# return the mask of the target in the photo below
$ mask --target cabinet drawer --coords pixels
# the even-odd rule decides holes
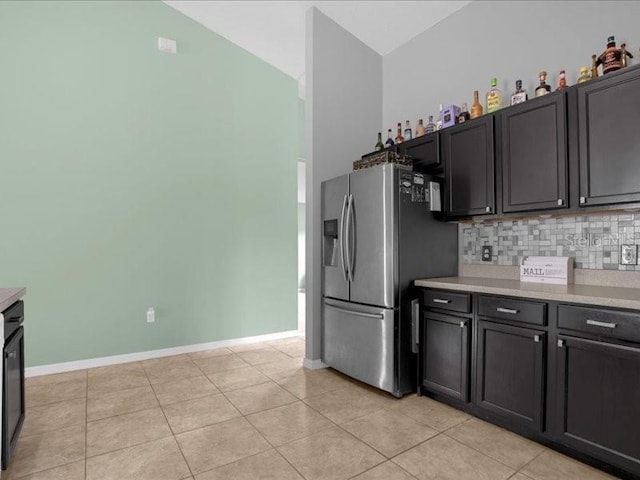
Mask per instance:
[[[634,341],[640,341],[640,314],[627,313],[613,310],[565,305],[558,306],[558,327],[564,329],[579,331],[608,337],[617,338]]]
[[[479,296],[478,311],[479,315],[487,317],[502,319],[538,325],[547,325],[547,304],[545,303],[482,295]]]
[[[427,290],[424,297],[424,306],[427,308],[433,308],[464,313],[471,313],[471,294],[463,293],[456,293],[449,291]]]

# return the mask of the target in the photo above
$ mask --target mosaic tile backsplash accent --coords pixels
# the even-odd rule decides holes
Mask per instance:
[[[482,223],[462,224],[463,260],[465,264],[504,265],[520,265],[522,257],[531,255],[540,256],[574,256],[575,267],[587,269],[628,270],[640,271],[640,265],[619,265],[620,255],[620,246],[624,244],[636,245],[640,244],[640,213],[629,213],[551,218],[535,218]],[[493,262],[482,262],[481,257],[481,248],[485,244],[493,247]]]

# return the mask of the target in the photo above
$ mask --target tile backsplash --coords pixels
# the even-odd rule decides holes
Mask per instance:
[[[640,213],[627,213],[550,218],[533,218],[518,220],[504,220],[483,223],[461,224],[462,234],[463,262],[469,264],[519,265],[523,256],[571,256],[575,258],[575,267],[586,269],[631,270],[640,271],[640,265],[619,265],[621,244],[640,245]],[[482,262],[481,257],[481,248],[485,244],[493,247],[493,262]]]

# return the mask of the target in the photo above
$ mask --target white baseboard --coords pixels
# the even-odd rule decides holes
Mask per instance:
[[[52,374],[118,364],[144,360],[167,356],[178,355],[188,353],[227,347],[293,337],[300,335],[297,330],[233,339],[183,346],[125,354],[52,364],[39,366],[29,367],[25,369],[25,377],[31,377]]]
[[[323,363],[321,359],[312,360],[305,358],[303,362],[303,367],[311,370],[327,368],[329,367],[327,364]]]

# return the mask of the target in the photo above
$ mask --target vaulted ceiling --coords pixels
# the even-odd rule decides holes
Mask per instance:
[[[471,1],[248,1],[165,0],[165,3],[269,63],[297,80],[303,76],[305,67],[305,13],[313,5],[381,55],[385,55],[466,5]]]

